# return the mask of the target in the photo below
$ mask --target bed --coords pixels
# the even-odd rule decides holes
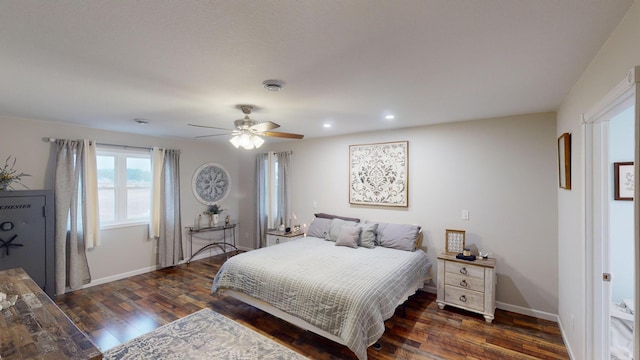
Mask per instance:
[[[393,316],[396,307],[405,301],[431,278],[431,262],[422,250],[408,251],[379,246],[369,248],[360,246],[355,247],[337,246],[335,242],[312,236],[308,236],[301,239],[236,255],[223,264],[213,281],[212,292],[224,293],[272,314],[298,326],[349,347],[360,360],[367,359],[367,347],[375,343],[382,335],[385,329],[383,322]]]
[[[633,360],[633,327],[634,323],[633,300],[629,299],[624,299],[620,304],[612,303],[610,309],[610,344],[611,360]]]

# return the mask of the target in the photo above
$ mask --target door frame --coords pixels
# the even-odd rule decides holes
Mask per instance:
[[[640,162],[640,147],[639,143],[640,125],[639,113],[640,97],[639,85],[640,81],[640,67],[635,67],[628,72],[626,77],[588,112],[582,114],[585,191],[583,195],[584,207],[585,252],[586,296],[586,351],[587,359],[606,359],[610,357],[609,350],[609,305],[611,297],[611,285],[602,279],[603,273],[609,272],[609,205],[611,182],[609,159],[609,120],[631,105],[635,105],[635,158]],[[634,245],[639,241],[639,200],[634,205]],[[640,275],[640,246],[635,246],[635,273]],[[638,166],[635,166],[635,198],[639,192]],[[639,295],[638,276],[635,280],[635,302],[638,309]],[[639,344],[634,343],[634,358],[639,359]],[[638,320],[639,316],[636,310],[634,333],[638,334]]]

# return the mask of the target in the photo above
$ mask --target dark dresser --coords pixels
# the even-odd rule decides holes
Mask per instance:
[[[54,249],[54,199],[52,190],[26,190],[22,191],[0,191],[0,270],[19,268],[24,269],[38,286],[42,289],[51,297],[55,296]]]

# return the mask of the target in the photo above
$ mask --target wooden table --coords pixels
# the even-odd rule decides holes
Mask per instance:
[[[15,306],[0,311],[0,358],[4,360],[23,359],[102,359],[102,355],[98,348],[87,338],[29,276],[22,268],[15,268],[7,270],[0,271],[0,291],[5,293],[9,296],[18,295]]]

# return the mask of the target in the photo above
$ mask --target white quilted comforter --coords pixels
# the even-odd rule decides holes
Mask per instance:
[[[362,360],[367,358],[366,348],[381,337],[385,329],[384,321],[393,315],[395,309],[412,284],[429,277],[431,264],[423,250],[411,252],[379,247],[373,249],[336,246],[334,242],[312,237],[306,237],[301,239],[236,255],[225,262],[213,280],[212,293],[228,289],[238,291],[268,303],[289,314],[302,319],[317,327],[337,336]]]

